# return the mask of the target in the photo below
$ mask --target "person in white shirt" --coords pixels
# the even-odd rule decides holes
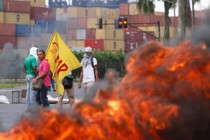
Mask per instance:
[[[86,47],[85,50],[84,56],[81,62],[82,68],[80,75],[79,84],[78,83],[78,88],[81,88],[82,85],[85,93],[84,96],[84,97],[88,96],[89,92],[93,85],[94,85],[95,81],[98,81],[99,78],[98,77],[97,60],[97,59],[92,56],[92,48],[90,47]]]

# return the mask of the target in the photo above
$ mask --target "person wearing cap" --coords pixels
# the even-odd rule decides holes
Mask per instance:
[[[92,53],[92,49],[91,47],[87,47],[86,46],[85,51],[83,58],[81,62],[82,68],[80,75],[79,84],[78,83],[78,88],[81,88],[82,85],[85,92],[84,97],[88,96],[88,94],[93,85],[94,85],[95,81],[98,81],[98,74],[97,63],[97,59],[93,57]],[[92,63],[91,61],[92,58]]]
[[[34,106],[35,108],[36,103],[36,99],[35,94],[36,96],[36,90],[35,92],[32,88],[32,80],[35,79],[36,76],[38,72],[37,65],[38,65],[37,62],[37,54],[38,48],[36,47],[31,47],[30,49],[29,56],[25,59],[22,70],[23,70],[23,71],[26,76],[27,89],[25,90],[27,91],[26,94],[26,99],[27,111],[30,111]]]

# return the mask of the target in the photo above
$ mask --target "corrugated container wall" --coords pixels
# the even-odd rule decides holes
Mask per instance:
[[[86,29],[86,39],[95,39],[96,37],[96,29]]]
[[[5,12],[5,23],[18,24],[30,24],[30,15],[25,13],[19,13]]]
[[[3,1],[5,0],[0,0],[0,11],[3,11],[4,6],[3,2],[4,3]]]
[[[76,32],[76,39],[79,40],[85,40],[86,38],[86,30],[84,29],[77,29]]]
[[[76,28],[87,28],[87,18],[78,18],[78,27]]]
[[[96,17],[101,18],[114,18],[112,19],[117,18],[119,17],[119,12],[117,10],[106,8],[94,8],[96,9],[95,14],[96,12]]]
[[[46,7],[45,2],[45,0],[29,0],[31,4],[31,6],[38,7]]]
[[[41,46],[40,37],[16,37],[16,44],[18,49],[25,49],[29,51],[29,50],[32,45],[32,44],[37,46],[40,47]]]
[[[49,20],[56,20],[56,9],[54,8],[37,7],[31,7],[31,14],[30,12],[31,19],[38,20],[44,20],[42,19]]]
[[[78,17],[78,13],[77,15],[78,10],[77,9],[79,8],[75,7],[69,7],[67,8],[67,12],[68,18],[76,17],[74,18]]]
[[[5,21],[5,16],[4,12],[0,12],[0,23],[4,23]]]
[[[116,51],[120,50],[124,51],[125,47],[125,42],[121,40],[104,40],[104,50]]]
[[[53,33],[56,29],[59,33],[63,34],[67,32],[67,23],[66,21],[62,21],[46,20],[36,20],[36,25],[39,25],[41,28],[42,32]]]
[[[137,5],[136,3],[130,3],[129,6],[128,10],[129,8],[129,15],[137,15],[141,14],[141,11],[138,10]]]
[[[107,30],[103,29],[97,29],[96,32],[96,39],[113,39],[124,40],[124,30],[118,29],[105,29]]]
[[[0,23],[0,35],[7,36],[15,36],[15,24],[8,24]]]
[[[40,36],[41,32],[41,30],[40,26],[36,25],[28,25],[18,24],[20,25],[16,25],[16,36]]]
[[[127,3],[123,3],[119,4],[119,14],[122,15],[128,15],[129,14],[128,10],[129,12],[129,4]]]
[[[85,47],[89,46],[94,49],[96,50],[100,50],[103,51],[104,49],[104,40],[101,39],[97,40],[92,39],[88,39],[86,40],[85,41],[84,47],[85,45]]]
[[[95,39],[95,29],[77,29],[76,32],[76,39],[80,40],[91,39]]]
[[[108,29],[106,30],[105,31],[105,39],[113,39],[124,40],[124,30],[118,29]]]
[[[86,17],[84,18],[118,18],[119,14],[120,13],[116,10],[111,9],[107,8],[91,8],[75,7],[68,7],[67,10],[68,17],[70,18],[75,17],[82,18]]]
[[[76,40],[76,29],[68,29],[67,32],[67,40]]]
[[[10,0],[6,0],[4,7],[4,11],[9,12],[14,12],[25,13],[29,13],[30,11],[30,2],[28,1],[18,1]]]
[[[8,46],[8,47],[11,46],[14,48],[16,45],[16,40],[14,36],[1,36],[0,39],[0,49],[2,49]]]
[[[67,24],[67,28],[70,29],[77,29],[78,27],[78,18],[69,18]]]
[[[103,29],[114,29],[115,28],[114,25],[115,22],[114,19],[107,18],[103,18],[102,22],[103,26]],[[87,21],[87,28],[93,28],[98,29],[99,27],[98,22],[99,24],[99,18],[88,18]]]
[[[78,47],[83,48],[84,48],[84,40],[70,40],[72,41],[67,41],[67,46],[71,48],[80,48]]]
[[[63,21],[67,21],[68,17],[67,13],[64,11],[67,11],[63,8],[56,8],[56,20]]]
[[[53,34],[51,33],[42,33],[40,37],[41,39],[41,43],[44,49],[46,47],[47,48],[51,40]],[[66,39],[66,34],[60,34],[60,35],[64,42],[68,41]]]

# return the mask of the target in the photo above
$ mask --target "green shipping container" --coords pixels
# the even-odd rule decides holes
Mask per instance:
[[[4,0],[0,0],[0,11],[3,11],[4,5],[3,4]]]

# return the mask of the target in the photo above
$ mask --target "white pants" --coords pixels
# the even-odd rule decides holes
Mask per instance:
[[[91,88],[92,88],[95,83],[95,81],[89,81],[91,82],[87,82],[83,83],[84,92],[84,94],[85,92],[84,97],[87,97],[89,93]]]

